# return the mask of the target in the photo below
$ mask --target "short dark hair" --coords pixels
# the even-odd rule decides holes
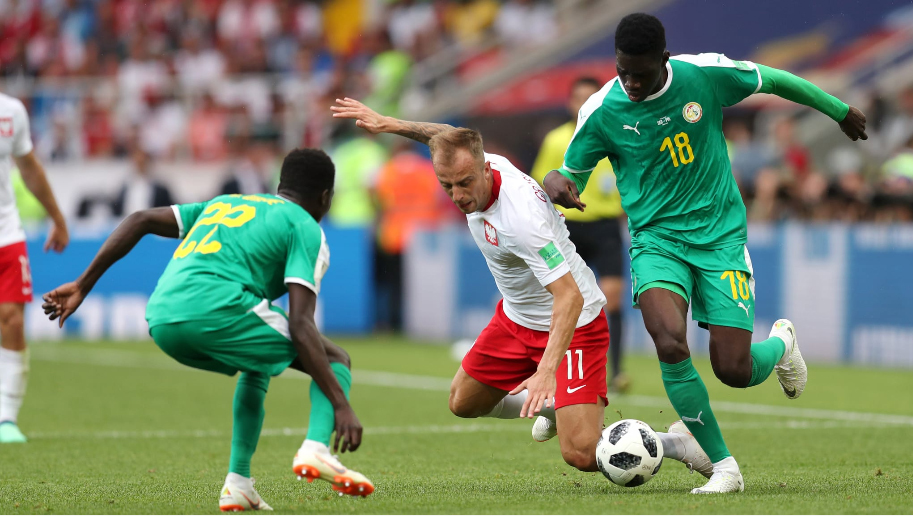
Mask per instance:
[[[291,191],[304,200],[317,199],[324,191],[333,189],[335,178],[335,167],[330,157],[321,149],[304,148],[292,150],[284,159],[281,168],[278,191]]]
[[[572,84],[571,89],[572,91],[579,86],[590,86],[598,90],[602,88],[603,83],[596,78],[592,76],[583,76],[576,79]]]
[[[659,19],[649,14],[643,13],[634,13],[626,16],[619,22],[615,34],[615,50],[630,55],[662,54],[666,49],[665,29]]]

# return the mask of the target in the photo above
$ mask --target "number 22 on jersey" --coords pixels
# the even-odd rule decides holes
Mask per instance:
[[[679,167],[679,164],[685,165],[691,163],[694,159],[693,149],[690,145],[690,140],[686,132],[682,132],[674,135],[674,146],[673,143],[673,138],[667,136],[663,141],[660,148],[660,152],[662,153],[668,150],[670,157],[675,168]]]
[[[221,243],[211,239],[220,225],[231,228],[240,227],[255,217],[256,209],[249,205],[241,205],[233,206],[227,203],[219,202],[210,205],[203,211],[203,215],[213,214],[207,217],[199,219],[176,250],[173,256],[174,259],[184,258],[192,253],[208,254],[217,253],[222,247]],[[199,241],[192,240],[194,233],[202,226],[215,226]]]

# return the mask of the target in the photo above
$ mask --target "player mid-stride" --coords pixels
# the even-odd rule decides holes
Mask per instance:
[[[511,164],[505,157],[483,152],[481,135],[477,131],[440,124],[409,122],[379,115],[356,100],[345,98],[332,107],[335,117],[356,119],[356,125],[372,133],[391,132],[429,145],[436,177],[456,205],[467,217],[469,227],[503,297],[489,325],[481,332],[452,381],[449,408],[455,415],[466,418],[489,417],[504,419],[541,415],[533,426],[533,439],[542,442],[558,436],[564,461],[582,471],[597,471],[595,450],[603,428],[604,412],[607,402],[606,368],[609,333],[603,306],[606,302],[593,273],[576,252],[563,219],[536,182]],[[667,457],[683,462],[709,478],[712,464],[680,421],[670,426],[670,433],[659,433]]]
[[[775,371],[783,391],[790,400],[801,396],[807,381],[807,369],[798,348],[794,324],[784,318],[775,322],[767,340],[751,344],[756,297],[751,262],[745,245],[747,238],[746,210],[734,180],[721,127],[723,107],[730,106],[755,93],[770,93],[816,109],[831,117],[852,140],[866,139],[864,114],[808,82],[789,73],[746,61],[733,61],[719,54],[669,56],[662,24],[652,15],[637,13],[622,18],[615,35],[617,78],[604,85],[580,109],[575,134],[566,152],[563,168],[548,174],[542,184],[554,204],[584,209],[578,194],[585,190],[591,169],[606,156],[613,164],[632,239],[630,252],[634,304],[641,308],[646,327],[655,343],[665,388],[673,407],[713,462],[713,476],[705,486],[691,491],[696,494],[743,491],[744,487],[739,467],[727,448],[709,402],[708,393],[691,360],[686,338],[686,316],[690,302],[693,318],[710,331],[710,358],[715,375],[726,385],[741,388],[759,385]]]
[[[304,149],[289,152],[282,165],[278,195],[225,195],[207,202],[144,210],[130,215],[108,238],[93,261],[78,279],[43,295],[45,312],[62,324],[79,306],[103,273],[147,234],[183,239],[160,279],[148,303],[146,315],[155,344],[178,362],[200,369],[231,375],[240,371],[233,404],[233,430],[229,471],[218,502],[222,510],[271,510],[253,487],[249,466],[257,445],[265,414],[264,401],[271,377],[290,367],[307,373],[313,378],[310,389],[311,411],[307,437],[293,460],[293,471],[301,478],[327,480],[339,493],[367,496],[375,486],[361,474],[343,466],[328,450],[332,432],[337,432],[333,449],[356,451],[361,441],[362,427],[347,400],[351,383],[350,360],[346,352],[323,337],[316,328],[314,312],[321,281],[329,265],[329,251],[319,222],[331,206],[335,172],[333,163],[322,150]],[[289,316],[270,303],[287,292],[289,296]]]

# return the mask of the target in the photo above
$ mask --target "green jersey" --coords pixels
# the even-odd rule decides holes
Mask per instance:
[[[322,229],[309,213],[292,201],[277,196],[264,194],[219,196],[207,202],[173,206],[182,241],[162,275],[147,305],[147,319],[150,327],[175,322],[227,320],[265,300],[271,301],[287,293],[289,283],[299,283],[319,294],[321,280],[329,265],[329,251]]]
[[[715,249],[746,243],[746,211],[732,173],[722,129],[722,107],[730,106],[759,91],[762,83],[760,72],[755,64],[747,61],[733,61],[721,54],[675,55],[667,64],[668,78],[662,89],[641,102],[631,102],[617,77],[608,83],[588,100],[580,110],[575,134],[566,152],[562,173],[584,186],[588,174],[602,158],[608,157],[614,168],[624,211],[628,214],[631,237],[647,232],[697,248]]]

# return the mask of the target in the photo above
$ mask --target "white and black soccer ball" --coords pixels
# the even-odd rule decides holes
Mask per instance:
[[[635,487],[646,483],[659,471],[663,457],[663,446],[659,438],[649,425],[639,420],[628,419],[619,421],[604,429],[595,449],[598,468],[609,480],[618,485],[626,487]]]

